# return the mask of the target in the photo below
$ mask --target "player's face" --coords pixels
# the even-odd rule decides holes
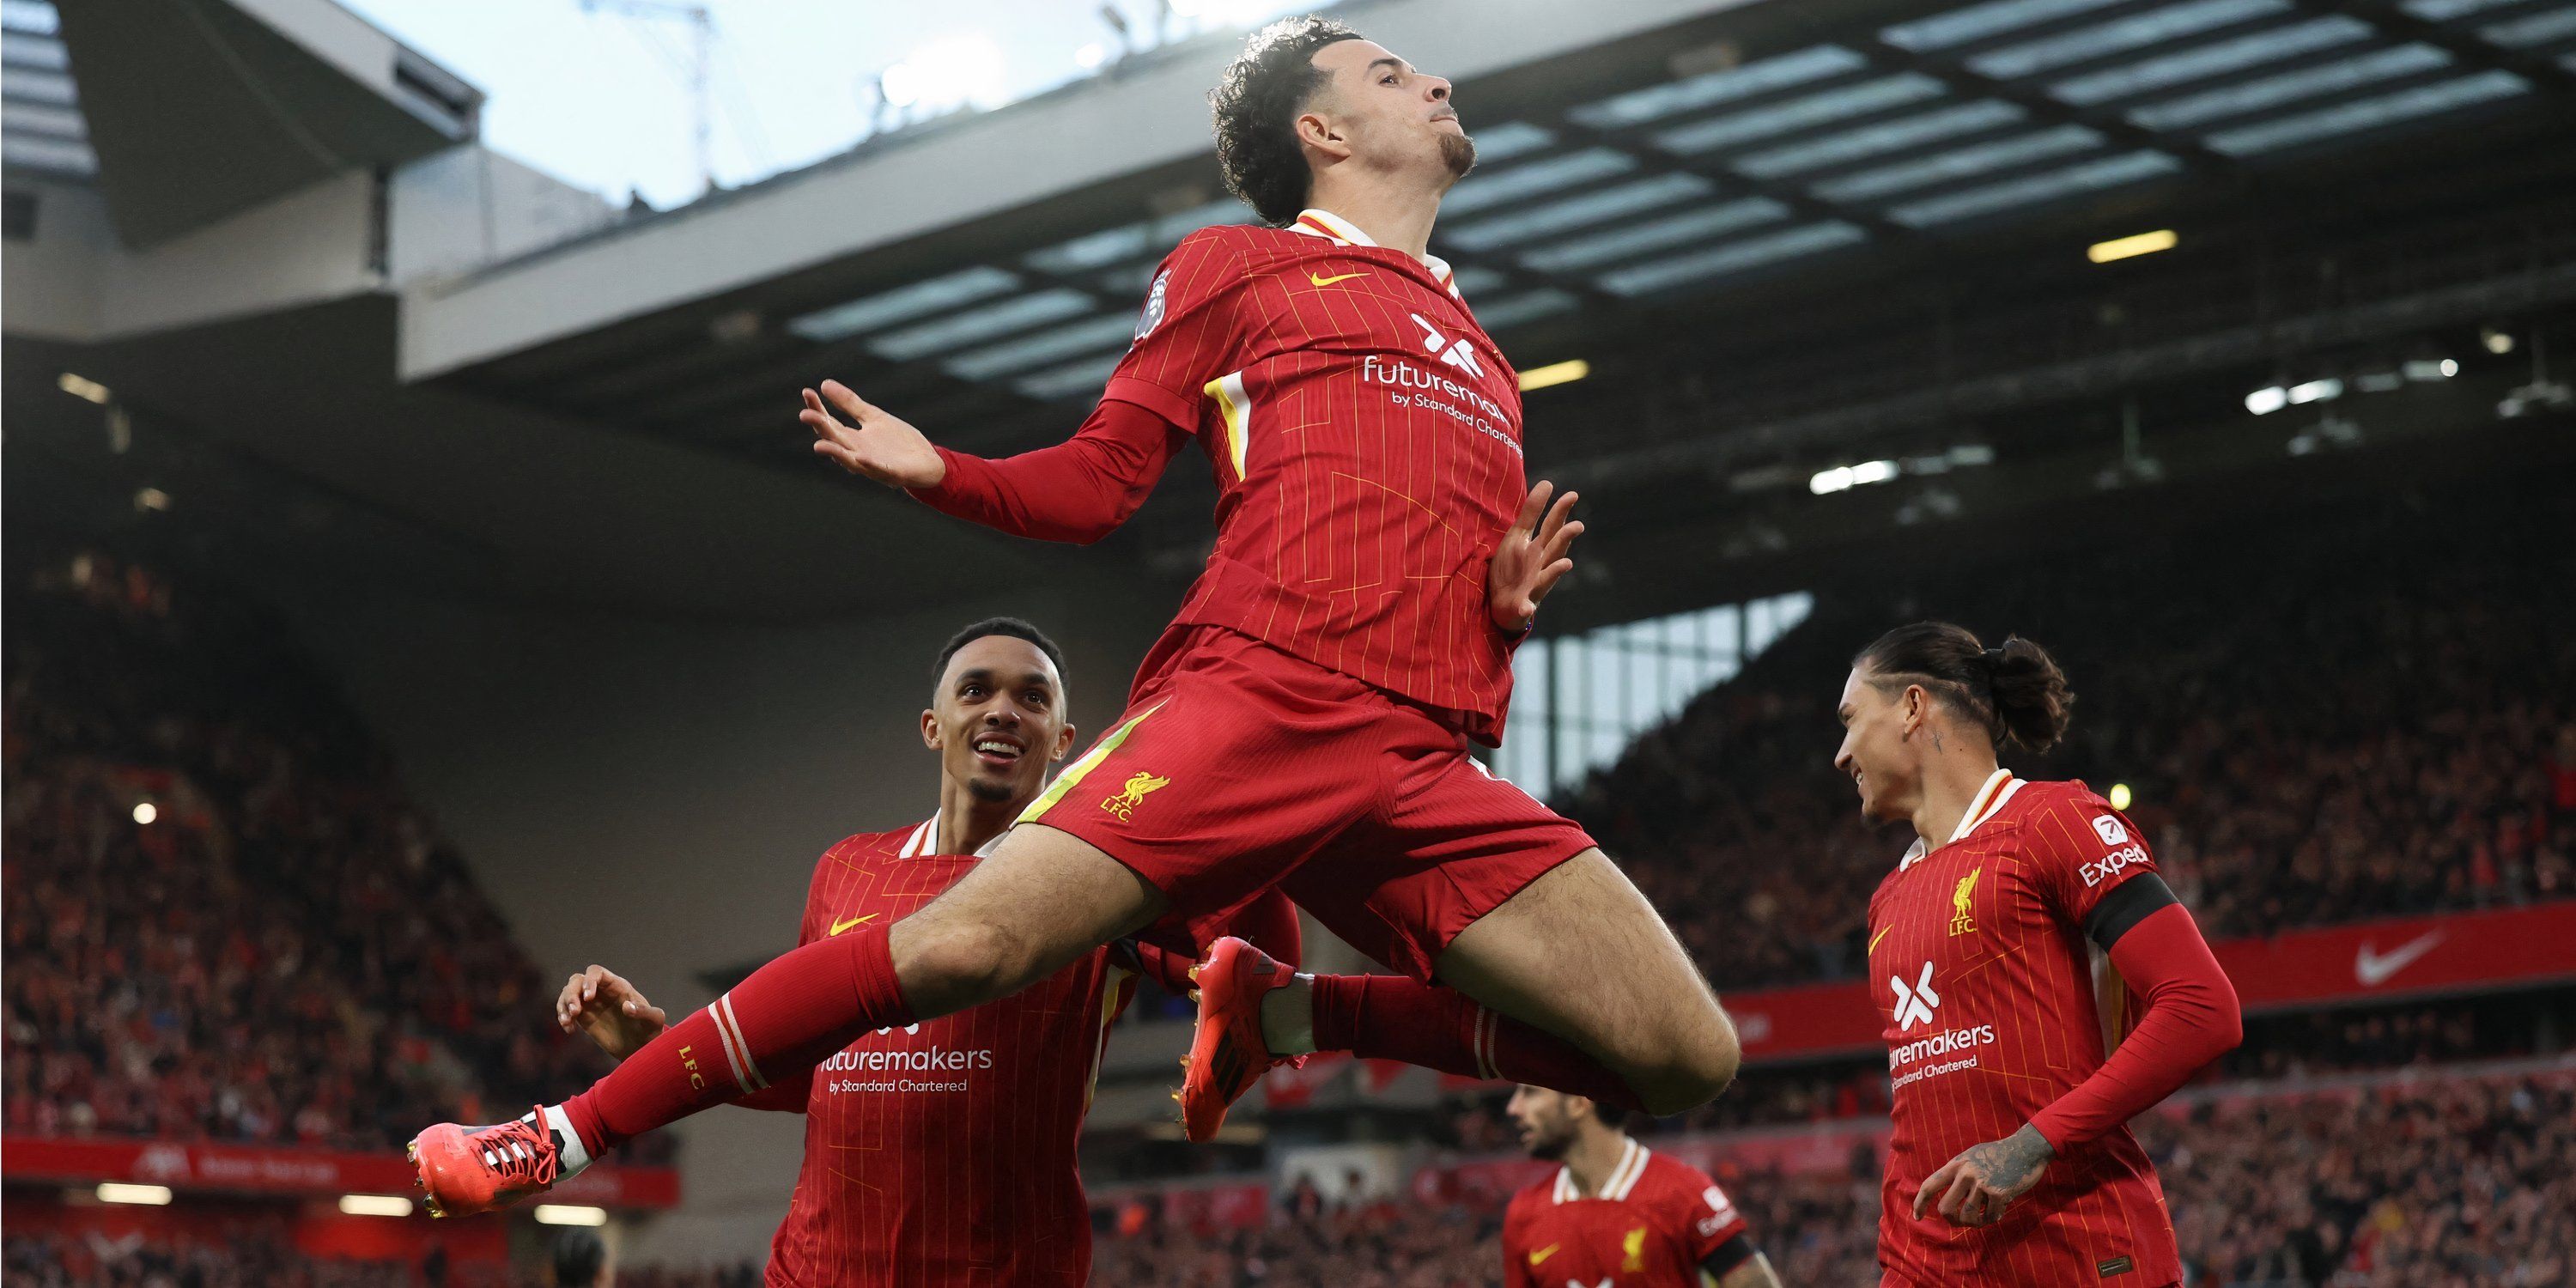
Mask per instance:
[[[968,642],[952,657],[921,723],[926,744],[941,753],[943,774],[986,803],[1020,803],[1034,798],[1043,787],[1050,766],[1069,752],[1075,732],[1067,722],[1062,680],[1049,658],[1030,642],[1009,636],[988,636]]]
[[[1300,121],[1301,129],[1321,130],[1331,147],[1341,148],[1371,170],[1427,173],[1441,178],[1441,187],[1470,171],[1476,154],[1452,103],[1450,81],[1422,73],[1375,42],[1345,39],[1318,50],[1311,60],[1329,79]]]
[[[1516,1088],[1505,1109],[1518,1127],[1522,1146],[1533,1157],[1548,1160],[1561,1159],[1576,1140],[1580,1116],[1590,1113],[1590,1102],[1549,1089],[1524,1084]]]
[[[1837,769],[1854,779],[1864,816],[1877,822],[1909,817],[1913,809],[1911,799],[1919,780],[1919,763],[1908,736],[1914,722],[1910,713],[1921,690],[1907,687],[1890,696],[1869,682],[1864,672],[1856,668],[1848,677],[1839,699],[1838,716],[1846,731],[1834,760]]]

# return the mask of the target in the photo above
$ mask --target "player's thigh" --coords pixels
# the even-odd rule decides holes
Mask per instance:
[[[1540,875],[1454,936],[1436,961],[1437,976],[1488,1007],[1567,1038],[1638,1083],[1641,1075],[1680,1086],[1731,1079],[1736,1057],[1734,1033],[1709,987],[1652,906],[1598,848],[1590,848]]]
[[[1009,830],[951,889],[890,929],[890,948],[905,997],[919,1015],[943,1014],[1012,994],[1063,968],[1084,953],[1150,924],[1168,906],[1157,888],[1097,847],[1058,829],[1032,823]]]

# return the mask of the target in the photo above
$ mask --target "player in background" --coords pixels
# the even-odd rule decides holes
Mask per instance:
[[[1932,1288],[1961,1283],[2044,1286],[2106,1284],[2164,1288],[2182,1277],[2175,1238],[2157,1174],[2125,1124],[2242,1039],[2237,997],[2190,916],[2165,884],[2136,826],[2079,782],[2028,782],[1997,766],[1997,747],[2008,741],[2042,752],[2063,737],[2073,697],[2058,666],[2040,646],[2014,636],[1991,649],[1958,625],[1928,622],[1893,629],[1857,655],[1837,710],[1846,731],[1834,763],[1854,780],[1867,819],[1910,822],[1917,839],[1871,898],[1867,966],[1890,1054],[1894,1128],[1883,1179],[1879,1255],[1885,1288]]]
[[[1197,944],[1214,940],[1237,909],[1277,886],[1345,940],[1420,981],[1435,976],[1511,1020],[1499,1042],[1552,1034],[1577,1060],[1525,1076],[1613,1103],[1670,1114],[1709,1100],[1733,1078],[1739,1048],[1718,1002],[1653,909],[1579,828],[1474,764],[1468,740],[1496,741],[1509,698],[1512,650],[1571,561],[1570,500],[1525,484],[1516,378],[1426,245],[1441,197],[1475,159],[1445,82],[1328,19],[1301,17],[1257,32],[1216,91],[1217,152],[1231,188],[1273,226],[1205,228],[1184,239],[1155,276],[1132,347],[1072,441],[1000,462],[953,453],[835,382],[807,394],[803,417],[827,459],[950,513],[1027,536],[1088,541],[1125,520],[1184,443],[1198,441],[1219,482],[1214,552],[1174,623],[1144,661],[1124,717],[1030,806],[979,867],[916,915],[800,948],[772,962],[547,1116],[550,1182],[615,1143],[817,1062],[865,1031],[936,1017],[1011,994],[1102,945],[1169,916]],[[544,1188],[495,1168],[473,1134],[442,1125],[416,1143],[449,1211],[483,1210]],[[1231,1043],[1184,1078],[1185,1127],[1203,1139],[1279,1051]]]
[[[735,1103],[808,1115],[804,1159],[789,1211],[774,1239],[765,1277],[771,1288],[849,1283],[1082,1285],[1089,1271],[1090,1216],[1076,1170],[1076,1143],[1108,1025],[1131,997],[1137,973],[1151,974],[1179,993],[1190,959],[1124,940],[1089,954],[1013,997],[916,1025],[863,1035],[817,1069],[800,1071]],[[976,863],[972,852],[998,834],[1039,792],[1073,744],[1060,651],[1039,629],[1015,618],[993,618],[964,627],[936,656],[931,704],[920,715],[918,736],[940,761],[938,808],[928,819],[887,832],[852,836],[830,847],[815,865],[797,942],[806,945],[901,916],[938,894]],[[595,965],[568,980],[558,1000],[557,1020],[623,1060],[666,1029],[664,1014],[620,974]],[[1256,907],[1256,936],[1293,956],[1298,931],[1293,909],[1277,898]]]
[[[1625,1113],[1576,1096],[1524,1084],[1512,1096],[1506,1110],[1519,1126],[1523,1147],[1535,1158],[1564,1163],[1556,1173],[1517,1192],[1507,1207],[1502,1233],[1506,1288],[1755,1288],[1781,1288],[1778,1279],[1730,1200],[1712,1179],[1697,1169],[1649,1149],[1616,1126]]]

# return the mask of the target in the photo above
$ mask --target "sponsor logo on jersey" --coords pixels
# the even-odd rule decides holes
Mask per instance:
[[[2436,947],[2444,937],[2444,932],[2436,928],[2383,954],[2377,952],[2373,941],[2365,940],[2356,953],[2354,972],[2357,982],[2366,987],[2376,987],[2383,984]]]
[[[1913,1082],[1979,1066],[1981,1058],[1976,1049],[1997,1042],[1997,1030],[1989,1023],[1940,1031],[1890,1049],[1891,1090],[1901,1089]],[[1906,1067],[1938,1056],[1954,1056],[1958,1058],[1912,1068]]]
[[[880,914],[870,913],[851,918],[846,920],[836,921],[829,929],[827,937],[836,936],[848,930],[873,919]]]
[[[1974,889],[1982,872],[1982,868],[1973,870],[1958,881],[1952,896],[1954,911],[1949,928],[1949,934],[1954,937],[1977,931],[1972,914],[1972,901]]]
[[[2080,872],[2086,888],[2091,888],[2115,876],[2131,865],[2144,865],[2150,861],[2143,846],[2129,844],[2081,867]]]
[[[1482,378],[1485,372],[1468,340],[1461,338],[1454,341],[1443,335],[1437,328],[1418,313],[1410,313],[1410,318],[1424,331],[1423,346],[1425,354],[1437,356],[1444,364],[1459,368],[1471,376]]]
[[[1736,1217],[1730,1201],[1718,1186],[1713,1184],[1705,1188],[1701,1197],[1711,1209],[1711,1215],[1700,1219],[1696,1224],[1697,1232],[1703,1237],[1712,1236]]]
[[[1132,821],[1133,810],[1143,803],[1145,796],[1166,786],[1171,780],[1167,777],[1159,777],[1140,771],[1127,780],[1120,791],[1105,799],[1101,807],[1123,822]]]
[[[1916,983],[1909,986],[1902,976],[1891,975],[1889,981],[1896,997],[1894,1012],[1901,1032],[1910,1032],[1918,1023],[1926,1025],[1934,1023],[1936,1011],[1942,1000],[1932,986],[1933,964],[1926,960]]]
[[[2106,846],[2118,846],[2126,843],[2129,839],[2128,833],[2118,818],[2108,815],[2101,815],[2094,818],[2091,825]]]
[[[1311,286],[1322,287],[1366,275],[1365,271],[1358,271],[1331,276],[1324,276],[1309,269],[1308,276]]]
[[[1517,456],[1522,455],[1522,446],[1500,427],[1510,422],[1501,407],[1468,385],[1400,359],[1385,359],[1372,353],[1364,357],[1362,379],[1367,383],[1420,392],[1395,392],[1389,399],[1396,406],[1417,407],[1442,414],[1505,445]]]
[[[1545,1247],[1528,1253],[1528,1262],[1530,1266],[1535,1267],[1542,1263],[1557,1252],[1561,1248],[1561,1243],[1553,1243]]]
[[[1170,270],[1166,269],[1158,275],[1152,284],[1131,343],[1140,342],[1154,331],[1164,318],[1167,305],[1167,292]]]
[[[1643,1259],[1644,1245],[1649,1232],[1648,1227],[1640,1226],[1631,1230],[1623,1237],[1622,1246],[1625,1259],[1621,1270],[1629,1272],[1641,1271],[1645,1268]]]

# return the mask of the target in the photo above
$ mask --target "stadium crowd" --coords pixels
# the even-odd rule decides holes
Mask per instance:
[[[2162,1175],[2192,1285],[2248,1288],[2423,1288],[2437,1284],[2540,1288],[2576,1273],[2576,1075],[2561,1067],[2539,1074],[2445,1077],[2437,1073],[2290,1095],[2216,1095],[2176,1112],[2145,1114],[2136,1125]],[[1095,1282],[1176,1284],[1197,1288],[1452,1288],[1499,1283],[1498,1212],[1380,1201],[1300,1216],[1282,1212],[1266,1230],[1213,1232],[1161,1229],[1101,1242]],[[1858,1284],[1876,1282],[1877,1161],[1864,1150],[1848,1171],[1786,1175],[1762,1171],[1720,1177],[1785,1283]]]
[[[6,1127],[13,1133],[137,1135],[380,1150],[440,1117],[473,1121],[593,1075],[595,1055],[541,1023],[548,989],[458,857],[406,800],[390,764],[333,696],[335,687],[280,643],[285,633],[230,598],[195,596],[143,568],[90,552],[13,579],[8,606],[5,862]]]
[[[2071,743],[2046,757],[2007,753],[2006,763],[2033,776],[2128,784],[2168,879],[2213,940],[2379,916],[2498,906],[2576,896],[2576,607],[2563,588],[2576,582],[2576,505],[2559,498],[2530,513],[2418,513],[2253,536],[2232,529],[2129,550],[2030,553],[2005,577],[1965,568],[1958,582],[1820,599],[1815,613],[1732,683],[1715,688],[1561,803],[1622,860],[1721,990],[1847,977],[1859,968],[1868,898],[1907,839],[1859,820],[1851,784],[1829,765],[1839,735],[1832,709],[1853,653],[1886,626],[1916,616],[1947,616],[1994,635],[2016,630],[2052,649],[2067,667],[2079,698]],[[2194,588],[2204,568],[2234,568],[2244,583],[2217,597]],[[2372,567],[2368,584],[2336,580],[2338,568]]]

